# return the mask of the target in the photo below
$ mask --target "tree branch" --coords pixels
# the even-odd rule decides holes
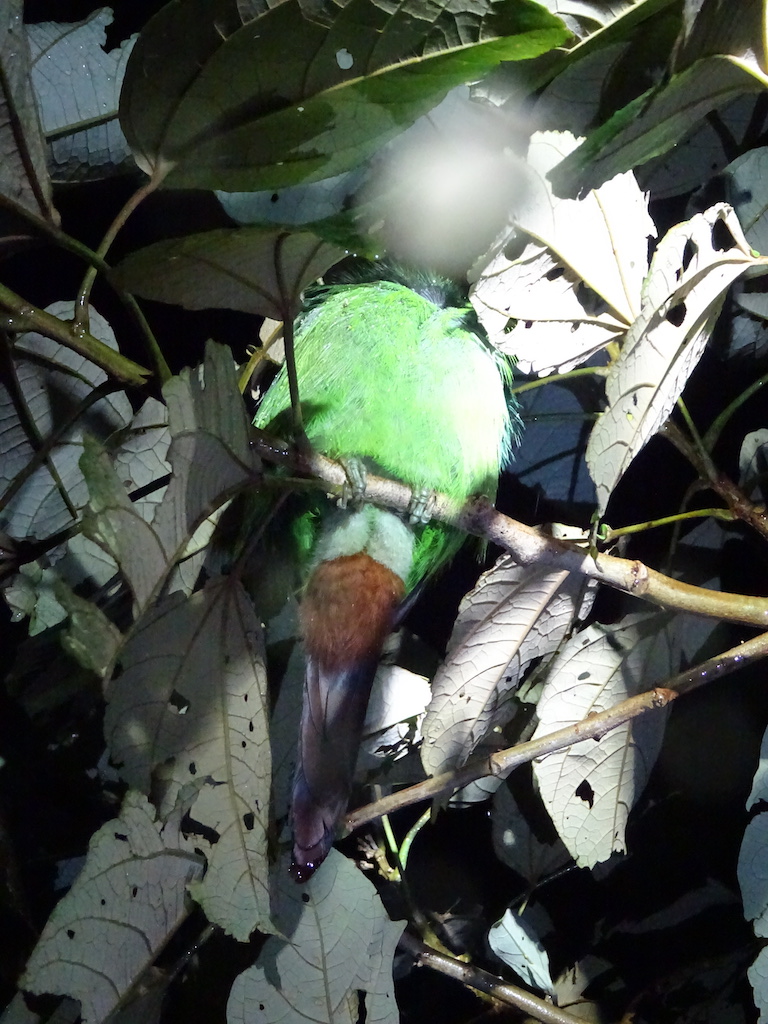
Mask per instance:
[[[0,283],[0,307],[13,314],[13,320],[6,321],[5,328],[14,332],[36,331],[78,353],[97,365],[111,376],[127,385],[144,387],[152,372],[112,349],[86,331],[77,327],[73,321],[65,321],[31,304]]]
[[[581,1019],[554,1005],[477,967],[434,950],[405,931],[398,944],[401,949],[413,956],[417,964],[423,965],[458,981],[503,1003],[517,1007],[544,1024],[583,1024]]]
[[[493,542],[510,554],[521,565],[541,565],[557,570],[574,572],[665,608],[756,626],[764,629],[768,628],[768,598],[720,592],[683,583],[648,567],[641,562],[601,553],[593,554],[577,543],[555,538],[542,529],[528,526],[498,512],[487,499],[480,497],[461,505],[440,494],[435,494],[429,509],[431,518]],[[299,454],[260,432],[256,432],[256,443],[260,454],[266,459],[323,482],[331,493],[340,495],[347,480],[345,472],[339,464],[317,453]],[[364,495],[365,499],[377,505],[407,514],[413,497],[411,487],[394,480],[368,475]]]
[[[442,773],[362,807],[348,815],[345,820],[346,830],[350,832],[368,822],[420,801],[450,794],[483,777],[492,776],[506,777],[513,769],[524,763],[590,738],[598,739],[613,729],[648,711],[663,708],[680,695],[732,672],[768,655],[768,633],[764,633],[748,641],[677,675],[665,686],[634,696],[602,712],[590,715],[582,721],[475,761],[458,770]]]

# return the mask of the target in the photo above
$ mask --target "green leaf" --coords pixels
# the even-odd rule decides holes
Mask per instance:
[[[67,613],[69,619],[66,630],[62,637],[62,646],[81,665],[103,678],[113,663],[123,639],[119,631],[108,619],[102,610],[93,603],[77,595],[61,580],[55,580],[52,590],[57,600]]]
[[[130,255],[114,272],[115,279],[123,288],[146,298],[178,304],[190,309],[215,307],[236,309],[281,320],[297,313],[301,291],[346,254],[342,248],[325,242],[310,232],[290,233],[280,229],[249,226],[235,229],[219,229],[156,243]]]
[[[308,11],[298,0],[286,0],[238,28],[232,4],[221,0],[185,0],[167,5],[146,27],[129,60],[121,101],[121,123],[140,166],[149,173],[167,174],[166,184],[175,187],[219,188],[234,191],[281,187],[334,175],[353,167],[435,105],[454,86],[479,79],[502,60],[526,60],[564,42],[569,36],[561,21],[531,0],[483,0],[459,15],[443,6],[424,2],[392,8],[370,0],[351,0],[333,14],[317,5]]]
[[[580,147],[562,161],[550,174],[553,189],[560,195],[574,194],[584,187],[594,187],[622,172],[632,169],[669,150],[710,111],[727,103],[743,93],[763,92],[768,84],[768,78],[752,61],[726,56],[704,58],[676,76],[660,91],[650,90],[627,105],[586,138]]]

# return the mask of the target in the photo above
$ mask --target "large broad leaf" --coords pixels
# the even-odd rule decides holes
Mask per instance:
[[[52,914],[31,957],[21,983],[22,988],[38,994],[53,992],[80,1000],[83,1024],[99,1024],[118,1006],[187,914],[187,885],[202,874],[202,861],[179,829],[179,815],[164,825],[156,820],[153,808],[140,793],[128,792],[119,817],[103,825],[92,837],[84,867],[73,885]]]
[[[0,465],[0,525],[16,538],[44,538],[72,525],[87,496],[86,484],[78,463],[85,433],[104,442],[127,425],[133,412],[125,393],[107,393],[108,374],[80,354],[35,332],[26,332],[17,338],[15,376],[0,386],[0,431],[3,436],[3,459]],[[90,332],[111,349],[118,350],[112,326],[95,310],[90,311]],[[72,302],[55,302],[47,311],[63,319],[73,316]]]
[[[127,169],[131,160],[131,154],[118,121],[119,92],[127,62],[135,37],[106,53],[106,30],[113,20],[112,11],[104,9],[92,13],[85,21],[73,24],[47,22],[29,25],[28,32],[33,61],[32,81],[37,97],[43,128],[48,139],[49,155],[53,178],[57,181],[82,181]]]
[[[105,730],[111,755],[129,784],[147,793],[154,783],[161,815],[168,815],[180,801],[188,806],[191,817],[218,836],[209,849],[206,877],[193,891],[210,920],[244,942],[255,927],[271,932],[266,842],[271,778],[263,644],[259,619],[235,576],[214,580],[188,599],[177,593],[148,612],[137,624],[121,658],[122,672],[108,685]],[[208,848],[208,840],[200,838],[198,846]]]
[[[669,77],[621,109],[588,137],[578,150],[568,157],[551,174],[554,187],[559,194],[572,194],[585,185],[594,186],[620,172],[634,168],[670,150],[712,110],[720,109],[744,93],[763,93],[766,83],[765,0],[740,0],[737,18],[730,3],[695,1],[684,6],[682,28],[668,62]]]
[[[337,851],[333,850],[309,884],[300,888],[290,879],[285,861],[279,865],[276,924],[284,938],[269,937],[255,965],[241,974],[233,984],[227,1009],[228,1024],[249,1024],[257,1020],[269,1024],[354,1024],[362,1018],[374,1024],[397,1024],[399,1015],[393,992],[392,963],[395,947],[403,928],[403,922],[390,922],[372,883]]]
[[[641,313],[628,333],[619,359],[612,367],[606,383],[607,408],[594,427],[587,449],[587,461],[597,489],[599,511],[604,513],[612,491],[632,460],[667,418],[701,356],[721,308],[727,288],[751,266],[758,264],[730,207],[721,203],[670,230],[659,245],[644,286]]]
[[[568,35],[560,20],[530,0],[483,0],[460,14],[438,4],[386,6],[367,0],[351,0],[340,9],[285,0],[243,25],[229,0],[186,0],[169,4],[147,24],[129,60],[121,101],[121,121],[139,165],[150,174],[158,170],[170,186],[248,190],[289,185],[330,176],[351,168],[437,103],[453,86],[479,79],[501,60],[529,59],[565,41]]]
[[[463,765],[479,743],[496,727],[507,723],[516,711],[512,698],[522,675],[532,660],[552,654],[570,629],[581,604],[581,582],[560,571],[535,571],[516,565],[506,556],[481,577],[477,585],[462,603],[449,645],[446,659],[436,674],[432,687],[432,697],[423,726],[422,762],[427,774],[436,774]]]
[[[131,588],[138,608],[143,609],[168,577],[199,526],[225,502],[237,488],[252,478],[257,466],[249,441],[247,418],[237,390],[234,367],[229,350],[209,342],[204,366],[194,371],[185,370],[162,388],[168,405],[171,442],[168,459],[173,469],[172,480],[150,523],[144,517],[145,508],[132,502],[110,457],[93,443],[87,443],[81,463],[90,491],[90,507],[83,526],[89,536],[113,555]]]
[[[657,713],[640,717],[605,734],[602,738],[583,741],[533,762],[541,796],[564,844],[580,866],[592,866],[625,849],[625,830],[628,814],[646,783],[661,744],[665,718]],[[679,669],[681,655],[680,636],[684,631],[683,619],[676,618],[670,626],[664,616],[629,617],[621,627],[592,626],[569,641],[557,657],[537,708],[539,722],[534,739],[581,721],[657,684]]]
[[[155,243],[128,256],[114,272],[115,279],[121,286],[146,298],[175,303],[191,309],[214,307],[236,309],[280,320],[294,316],[298,310],[302,290],[342,257],[345,251],[309,232],[290,233],[281,229],[250,226],[233,229],[220,229]]]
[[[605,308],[599,298],[565,262],[559,259],[546,247],[532,240],[520,257],[510,260],[503,248],[483,270],[473,289],[471,298],[482,324],[497,347],[513,356],[521,373],[545,376],[554,373],[565,373],[583,363],[625,332],[626,324]]]
[[[51,184],[46,167],[44,142],[29,75],[31,59],[23,24],[23,0],[8,0],[0,11],[0,154],[0,194],[21,208],[50,220],[58,220],[52,204]]]
[[[494,793],[491,814],[493,847],[497,857],[522,877],[532,889],[549,876],[553,875],[571,861],[571,856],[561,840],[555,836],[551,842],[541,839],[533,830],[507,785],[503,785]]]
[[[670,150],[710,111],[729,103],[744,93],[763,93],[768,83],[768,77],[751,57],[714,56],[705,58],[673,77],[660,91],[652,90],[630,103],[594,132],[550,174],[553,187],[558,194],[573,194],[583,187],[599,184],[619,173],[632,169]]]
[[[532,135],[525,172],[525,184],[518,199],[513,232],[506,231],[495,242],[489,257],[483,257],[473,271],[472,301],[489,336],[500,349],[514,355],[524,372],[545,373],[567,371],[619,336],[639,313],[642,284],[647,268],[648,238],[655,236],[655,227],[647,211],[647,201],[631,173],[620,175],[577,200],[559,199],[552,191],[547,174],[578,142],[569,132],[539,132]]]

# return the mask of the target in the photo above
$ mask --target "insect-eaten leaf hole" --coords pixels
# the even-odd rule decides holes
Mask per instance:
[[[247,831],[252,831],[255,823],[255,818],[253,812],[246,812],[243,816],[243,824]]]
[[[736,242],[730,230],[722,219],[718,218],[711,228],[711,239],[713,248],[717,251],[723,252],[736,246]]]
[[[182,820],[181,825],[181,829],[185,836],[190,836],[194,835],[199,836],[205,840],[211,845],[218,843],[220,836],[219,832],[212,828],[196,820],[187,813]]]
[[[168,707],[171,712],[180,715],[186,714],[190,706],[190,701],[177,691],[173,690],[168,699]]]
[[[682,277],[682,273],[686,271],[693,258],[698,252],[698,246],[692,239],[688,239],[685,245],[682,258],[681,274],[677,275]]]
[[[580,281],[576,288],[576,297],[586,313],[592,317],[597,317],[606,312],[609,308],[607,303],[597,292],[584,282]]]
[[[595,794],[593,789],[589,783],[584,779],[575,790],[575,795],[589,805],[590,809],[593,807]]]
[[[684,302],[681,302],[672,307],[666,314],[666,320],[675,327],[680,327],[685,319],[686,313],[686,306]]]

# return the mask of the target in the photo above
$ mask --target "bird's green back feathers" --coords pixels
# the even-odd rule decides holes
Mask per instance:
[[[364,458],[373,472],[399,479],[414,488],[441,491],[460,502],[479,492],[495,498],[499,469],[505,460],[518,424],[504,392],[510,369],[467,324],[467,309],[443,308],[402,284],[384,281],[333,287],[299,322],[296,335],[296,363],[306,435],[315,448],[333,458]],[[462,541],[457,534],[435,523],[419,528],[411,584],[452,554]],[[278,431],[290,404],[285,369],[270,386],[254,421],[257,426]]]

